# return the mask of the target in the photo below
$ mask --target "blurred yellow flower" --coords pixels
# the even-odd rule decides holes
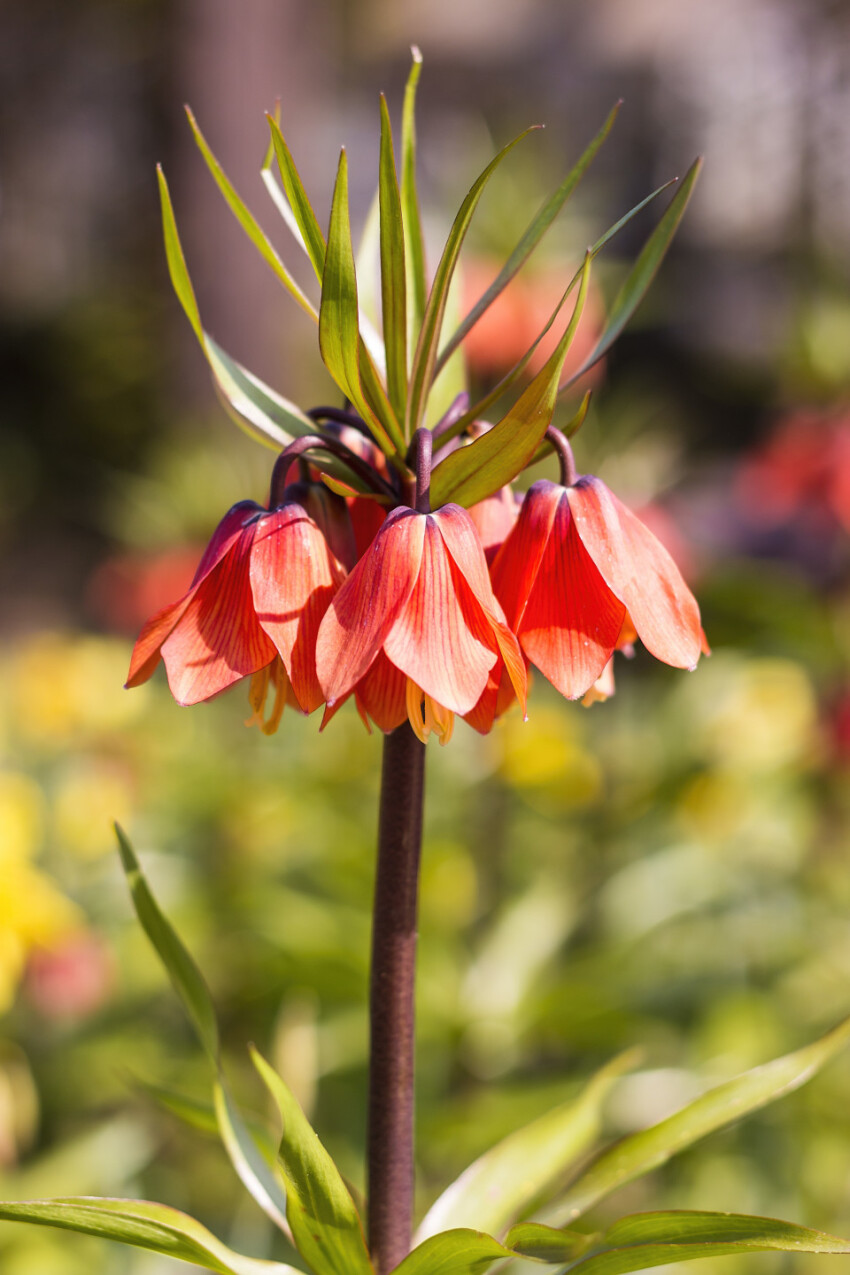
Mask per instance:
[[[39,848],[43,829],[43,798],[38,786],[29,776],[9,771],[0,774],[0,907],[0,1013],[8,1008],[15,994],[29,951],[35,946],[48,946],[78,927],[81,919],[77,909],[59,890],[46,874],[40,871],[30,862]]]

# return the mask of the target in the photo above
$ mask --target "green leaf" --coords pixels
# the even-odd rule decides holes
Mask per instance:
[[[404,239],[400,193],[396,173],[391,126],[386,100],[382,93],[380,100],[381,130],[379,181],[380,203],[380,244],[383,328],[386,357],[388,391],[391,404],[399,420],[404,418],[407,387],[407,308]]]
[[[585,1234],[571,1230],[560,1230],[537,1223],[520,1223],[509,1231],[505,1241],[510,1248],[517,1253],[532,1260],[554,1264],[571,1262],[584,1253],[593,1243],[602,1237],[598,1234]]]
[[[517,476],[533,458],[552,419],[557,400],[558,383],[565,358],[581,317],[587,292],[591,258],[589,252],[585,259],[578,295],[572,316],[556,349],[508,413],[489,431],[470,444],[450,454],[435,467],[431,476],[431,500],[435,507],[451,501],[467,507],[484,499]]]
[[[291,208],[275,177],[272,167],[276,157],[274,141],[271,133],[261,169],[261,178],[274,204],[299,247],[308,255],[307,247]],[[278,97],[272,118],[279,129],[280,123],[280,100]]]
[[[615,104],[601,128],[557,189],[541,208],[526,230],[497,277],[469,312],[440,353],[437,363],[438,372],[485,312],[520,270],[576,188],[611,130],[623,102],[619,101]]]
[[[690,1211],[669,1211],[631,1215],[620,1219],[602,1236],[591,1237],[591,1249],[562,1268],[562,1275],[568,1271],[589,1275],[617,1275],[669,1263],[758,1251],[803,1252],[834,1255],[850,1253],[850,1241],[780,1220],[743,1215]],[[536,1257],[541,1250],[532,1242],[525,1250],[521,1236],[511,1233],[518,1251]]]
[[[677,1153],[714,1131],[727,1125],[791,1092],[806,1082],[842,1050],[850,1038],[850,1018],[810,1045],[751,1070],[711,1090],[678,1112],[646,1130],[627,1136],[599,1156],[546,1215],[544,1221],[556,1224],[565,1224],[574,1220],[622,1185],[661,1166]]]
[[[166,253],[172,284],[210,365],[216,390],[228,413],[249,434],[277,450],[287,445],[294,436],[316,431],[314,423],[293,404],[277,394],[226,354],[204,330],[182,250],[167,184],[163,172],[158,170]]]
[[[210,1060],[217,1069],[219,1062],[219,1033],[214,1009],[208,988],[198,968],[170,923],[162,913],[146,881],[132,847],[122,828],[116,824],[115,829],[117,835],[122,863],[129,885],[133,903],[138,919],[160,958]]]
[[[298,1250],[313,1269],[321,1275],[371,1275],[373,1271],[357,1211],[351,1196],[333,1161],[318,1138],[293,1095],[280,1077],[259,1053],[252,1049],[252,1060],[273,1098],[280,1114],[283,1130],[279,1153],[287,1189],[287,1215]]]
[[[635,312],[646,293],[664,257],[683,216],[702,166],[702,158],[697,158],[678,188],[663,216],[645,244],[614,302],[605,328],[596,346],[578,370],[561,387],[562,391],[576,381],[601,359],[620,334]]]
[[[278,450],[284,447],[296,437],[319,432],[315,423],[294,404],[277,393],[226,353],[206,332],[204,347],[213,375],[216,390],[229,415],[248,433]]]
[[[230,1250],[196,1220],[177,1210],[147,1201],[71,1197],[49,1201],[29,1201],[17,1203],[0,1203],[0,1219],[25,1222],[68,1230],[143,1248],[227,1275],[300,1275],[293,1267],[279,1263],[248,1258]]]
[[[416,1247],[394,1270],[393,1275],[478,1275],[503,1258],[513,1256],[512,1252],[490,1236],[473,1230],[465,1229],[453,1229],[430,1237]]]
[[[410,438],[421,423],[430,386],[433,378],[438,347],[449,288],[461,248],[476,208],[486,185],[496,168],[513,148],[534,129],[528,128],[501,150],[476,180],[463,202],[450,231],[433,283],[424,315],[412,366],[406,420],[406,436]]]
[[[187,116],[196,142],[210,171],[231,210],[242,228],[263,258],[296,301],[314,320],[318,321],[318,312],[292,277],[255,219],[236,192],[207,143],[190,108],[186,107]]]
[[[324,268],[325,256],[325,240],[293,159],[276,119],[268,114],[273,145],[287,200],[317,277],[321,283]]]
[[[401,187],[400,191],[405,249],[406,282],[409,342],[412,347],[418,338],[425,310],[427,287],[424,248],[416,180],[416,145],[415,106],[417,87],[421,72],[422,56],[418,47],[412,46],[412,63],[405,90],[403,103],[401,145],[402,159]]]
[[[580,279],[583,267],[579,267],[542,330],[529,348],[514,366],[484,397],[469,408],[467,412],[439,437],[440,446],[444,446],[450,439],[461,433],[473,422],[480,419],[491,405],[503,396],[524,372],[536,348],[552,326],[573,289]],[[591,260],[595,259],[602,248],[644,208],[671,185],[675,184],[675,180],[660,187],[631,209],[602,235],[590,249]]]
[[[347,161],[344,149],[341,153],[333,198],[323,279],[319,322],[319,342],[323,361],[337,383],[366,421],[382,448],[389,454],[396,450],[403,450],[403,440],[385,395],[380,419],[364,392],[361,371],[370,379],[364,382],[373,393],[384,394],[360,338],[357,287],[348,208]]]
[[[122,861],[138,918],[164,965],[212,1066],[214,1077],[214,1102],[219,1131],[229,1156],[241,1180],[257,1202],[285,1235],[289,1232],[286,1216],[286,1197],[272,1167],[266,1163],[227,1090],[221,1070],[218,1026],[210,994],[201,973],[172,926],[162,913],[148,886],[129,841],[121,828],[116,825]]]
[[[275,1169],[264,1158],[226,1087],[223,1077],[219,1076],[214,1083],[214,1102],[218,1128],[229,1158],[241,1181],[254,1200],[284,1235],[290,1238],[291,1233],[286,1214],[287,1208],[286,1192],[278,1178]]]
[[[497,1235],[545,1194],[591,1146],[599,1134],[602,1105],[615,1081],[636,1062],[636,1051],[630,1051],[613,1060],[596,1074],[578,1097],[562,1104],[526,1126],[513,1132],[470,1165],[456,1181],[449,1186],[431,1207],[418,1229],[417,1238],[423,1238],[449,1228],[464,1225]]]

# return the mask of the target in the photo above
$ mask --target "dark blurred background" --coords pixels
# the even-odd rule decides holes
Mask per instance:
[[[203,541],[231,502],[263,497],[272,455],[236,432],[215,400],[201,353],[168,285],[153,166],[164,164],[205,326],[232,355],[302,406],[337,400],[319,361],[314,332],[241,235],[194,146],[181,106],[189,101],[218,159],[289,263],[299,255],[258,177],[274,102],[321,221],[326,219],[339,144],[350,149],[355,237],[375,192],[379,90],[397,119],[413,41],[425,54],[419,97],[420,181],[431,264],[466,189],[497,149],[529,123],[545,122],[506,163],[483,200],[461,262],[471,303],[620,96],[626,102],[606,147],[531,264],[467,346],[472,384],[486,389],[534,337],[589,243],[647,193],[705,154],[706,167],[676,241],[646,302],[595,378],[594,405],[577,443],[578,468],[600,473],[665,539],[699,594],[714,655],[692,676],[654,665],[645,654],[619,667],[617,697],[587,712],[534,685],[528,725],[509,716],[484,741],[461,725],[447,753],[429,749],[431,797],[422,900],[420,1098],[422,1207],[491,1140],[545,1109],[619,1048],[642,1044],[645,1069],[621,1086],[608,1113],[611,1136],[661,1117],[711,1082],[804,1042],[850,1011],[850,587],[850,9],[827,0],[648,0],[309,3],[293,0],[32,0],[4,5],[0,92],[0,1194],[141,1193],[194,1210],[224,1238],[266,1254],[272,1241],[252,1204],[236,1205],[229,1170],[213,1141],[164,1114],[138,1090],[145,1080],[204,1097],[204,1067],[130,914],[109,827],[116,816],[131,829],[161,895],[209,973],[247,1104],[264,1104],[243,1063],[249,1038],[274,1056],[354,1182],[361,1182],[368,922],[379,742],[344,712],[320,739],[317,720],[288,720],[270,742],[244,730],[241,691],[187,714],[171,703],[162,678],[130,695],[121,689],[132,639],[145,616],[183,592]],[[850,1224],[850,1064],[843,1061],[786,1104],[712,1140],[615,1202],[619,1209],[672,1206],[762,1211],[848,1234]],[[4,1226],[0,1235],[4,1275],[158,1275],[176,1263]],[[618,236],[599,262],[586,340],[658,215],[666,195]]]

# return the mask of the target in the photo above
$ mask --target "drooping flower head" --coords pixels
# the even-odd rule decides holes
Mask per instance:
[[[191,586],[183,598],[158,613],[144,627],[133,650],[126,686],[135,687],[150,678],[161,659],[165,665],[170,689],[179,704],[189,705],[210,699],[240,679],[250,677],[251,722],[259,724],[267,734],[276,729],[286,703],[309,714],[324,701],[315,670],[315,640],[321,618],[346,572],[338,555],[345,556],[345,505],[341,498],[303,483],[286,488],[279,502],[269,509],[250,501],[239,502],[223,518],[204,553]],[[266,697],[273,688],[275,701],[265,717]]]
[[[407,718],[420,739],[433,731],[446,743],[451,734],[454,715],[469,713],[485,689],[491,668],[503,660],[521,702],[525,702],[526,673],[518,645],[492,589],[482,548],[469,513],[451,503],[430,514],[403,507],[393,512],[332,602],[322,622],[317,643],[317,672],[330,709],[354,690],[360,707],[384,730],[391,730]]]
[[[560,692],[572,700],[587,695],[604,673],[615,650],[629,644],[636,635],[655,657],[677,668],[694,669],[705,646],[698,605],[669,554],[647,527],[595,476],[576,477],[574,471],[565,473],[560,484],[541,479],[528,490],[516,523],[496,557],[492,569],[494,588],[526,656]],[[605,682],[597,690],[606,694]]]

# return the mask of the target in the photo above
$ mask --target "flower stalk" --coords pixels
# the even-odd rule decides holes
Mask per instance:
[[[414,1187],[414,1014],[418,892],[424,789],[425,746],[406,722],[384,738],[373,927],[370,997],[370,1065],[367,1150],[369,1246],[377,1275],[385,1275],[401,1262],[411,1248]]]

